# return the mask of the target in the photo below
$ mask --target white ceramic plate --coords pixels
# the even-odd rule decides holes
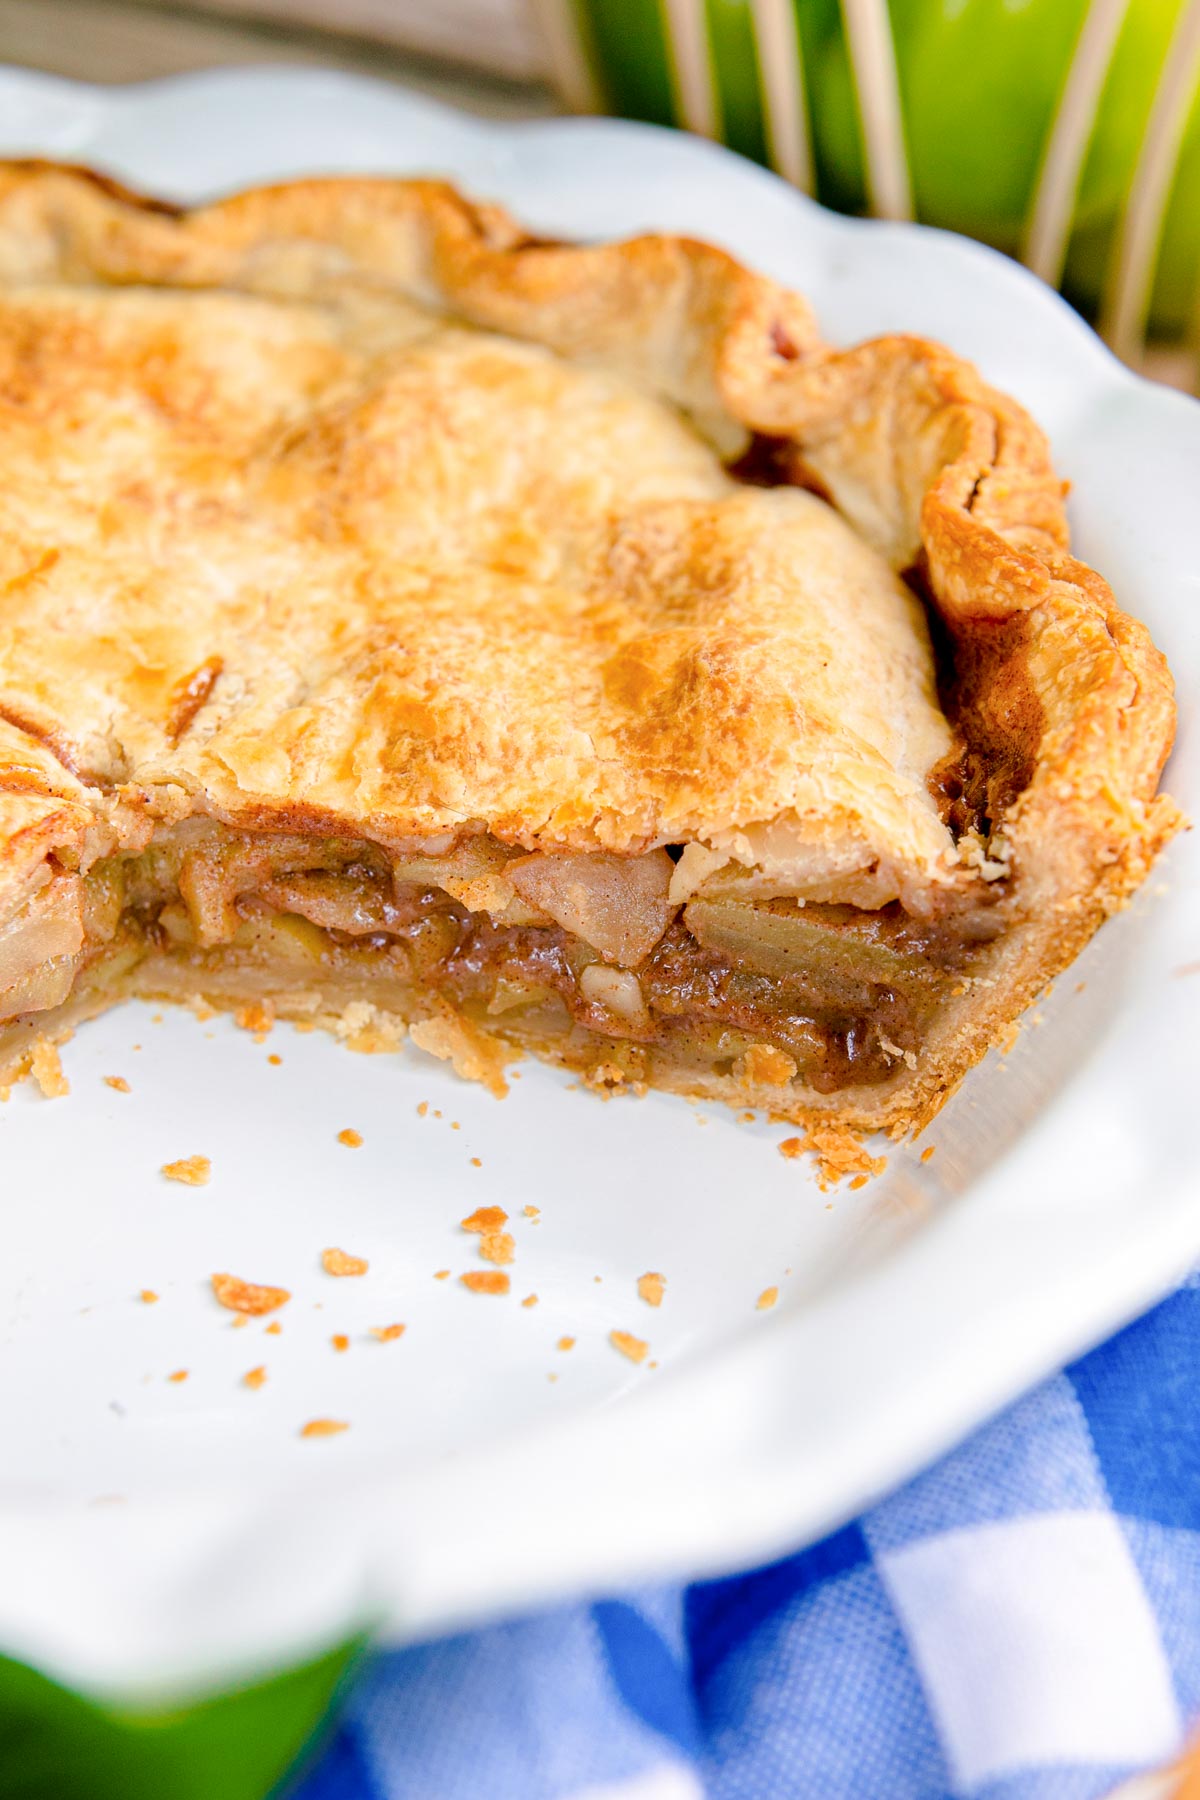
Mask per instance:
[[[1195,842],[1183,840],[1149,889],[1069,973],[1007,1062],[979,1070],[929,1135],[936,1157],[893,1151],[885,1177],[829,1198],[774,1148],[783,1131],[659,1097],[604,1104],[530,1064],[503,1105],[416,1053],[367,1059],[282,1028],[261,1045],[226,1022],[130,1007],[86,1027],[65,1054],[72,1096],[50,1104],[22,1088],[0,1112],[4,1204],[0,1645],[81,1687],[125,1696],[191,1690],[293,1660],[365,1623],[402,1637],[642,1576],[728,1569],[781,1551],[832,1526],[936,1453],[1035,1378],[1134,1314],[1200,1253],[1194,1114],[1200,1083],[1195,1031],[1200,933]],[[127,91],[86,89],[18,73],[0,74],[0,149],[85,161],[153,191],[187,201],[266,178],[342,170],[446,173],[550,234],[596,236],[662,226],[707,236],[811,295],[834,340],[900,327],[944,338],[1028,403],[1052,432],[1081,547],[1169,652],[1182,692],[1183,729],[1169,779],[1184,805],[1200,808],[1195,702],[1200,661],[1200,407],[1130,378],[1058,300],[1003,258],[943,234],[836,219],[725,151],[649,128],[601,121],[488,126],[345,76],[253,72],[194,77]],[[481,1266],[456,1221],[482,1201],[506,1207],[518,1242],[511,1299],[476,1297],[434,1271]],[[206,1288],[220,1269],[293,1289],[280,1336],[232,1328]],[[199,1151],[214,1162],[209,1187],[170,1185],[161,1163]],[[369,1257],[367,1278],[336,1282],[318,1264],[328,1244]],[[635,1368],[607,1344],[612,1327],[647,1338],[653,1364]],[[652,1268],[668,1275],[667,1301],[655,1312],[636,1298],[635,1277]],[[339,1438],[302,1442],[297,1428],[316,1414],[351,1422]],[[372,1342],[366,1328],[399,1320],[409,1328],[399,1343]],[[239,1377],[260,1363],[270,1380],[252,1393]],[[778,1308],[756,1312],[756,1296],[776,1284]],[[336,1142],[346,1125],[363,1133],[361,1149]]]

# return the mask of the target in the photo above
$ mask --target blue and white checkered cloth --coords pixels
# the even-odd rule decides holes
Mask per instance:
[[[1088,1800],[1173,1757],[1200,1722],[1200,1277],[1195,1277],[1151,1314],[1031,1393],[929,1471],[825,1541],[766,1569],[722,1581],[640,1591],[591,1605],[577,1604],[369,1661],[320,1764],[294,1790],[295,1800],[825,1800]]]

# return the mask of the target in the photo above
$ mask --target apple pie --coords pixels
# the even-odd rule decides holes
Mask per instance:
[[[526,1050],[608,1087],[665,1088],[845,1131],[916,1128],[1141,880],[1180,816],[1155,790],[1174,729],[1170,675],[1146,632],[1069,552],[1062,488],[1032,420],[943,347],[898,335],[835,351],[820,340],[806,303],[704,244],[664,236],[582,247],[544,240],[436,182],[301,181],[182,213],[77,170],[27,163],[0,166],[0,1079],[10,1080],[85,1017],[129,995],[205,1003],[326,1025],[361,1047],[413,1040],[499,1089],[506,1062]]]

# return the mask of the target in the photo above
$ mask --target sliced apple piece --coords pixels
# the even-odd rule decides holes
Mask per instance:
[[[660,939],[677,910],[668,897],[673,867],[666,850],[656,849],[639,856],[621,857],[606,853],[547,852],[524,857],[510,863],[504,873],[520,897],[549,916],[564,929],[593,947],[606,962],[631,968],[641,961]]]
[[[329,941],[319,927],[297,914],[256,914],[240,919],[233,936],[234,944],[242,948],[263,950],[274,960],[287,963],[313,963],[321,960],[329,946]]]
[[[870,987],[909,988],[926,980],[929,970],[919,955],[883,941],[870,924],[871,914],[854,915],[854,908],[805,908],[784,900],[757,905],[731,900],[693,900],[684,911],[684,924],[701,945],[734,963],[775,977],[829,990]]]
[[[62,874],[43,885],[18,914],[0,929],[0,1017],[7,1018],[30,1012],[47,1010],[61,1003],[70,991],[78,957],[84,943],[82,884],[77,875]]]

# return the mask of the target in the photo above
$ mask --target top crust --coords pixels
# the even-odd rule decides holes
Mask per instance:
[[[0,493],[0,709],[10,726],[0,786],[21,795],[8,852],[10,878],[48,835],[79,846],[100,816],[124,839],[150,819],[205,808],[238,824],[318,826],[439,842],[481,825],[516,844],[638,852],[656,843],[701,841],[761,867],[809,862],[871,877],[859,898],[929,910],[972,881],[928,792],[931,775],[1002,843],[1010,921],[1027,929],[1005,1015],[1134,887],[1179,816],[1154,790],[1174,731],[1171,683],[1162,657],[1097,575],[1070,557],[1061,488],[1036,425],[948,350],[912,337],[887,337],[840,352],[821,344],[805,303],[706,245],[661,235],[592,248],[546,244],[439,183],[318,180],[254,191],[184,215],[150,205],[78,171],[14,163],[0,169]],[[952,673],[939,712],[921,608],[875,558],[922,580]],[[731,482],[719,464],[763,443],[791,488],[763,493]],[[826,496],[854,532],[795,485]]]

